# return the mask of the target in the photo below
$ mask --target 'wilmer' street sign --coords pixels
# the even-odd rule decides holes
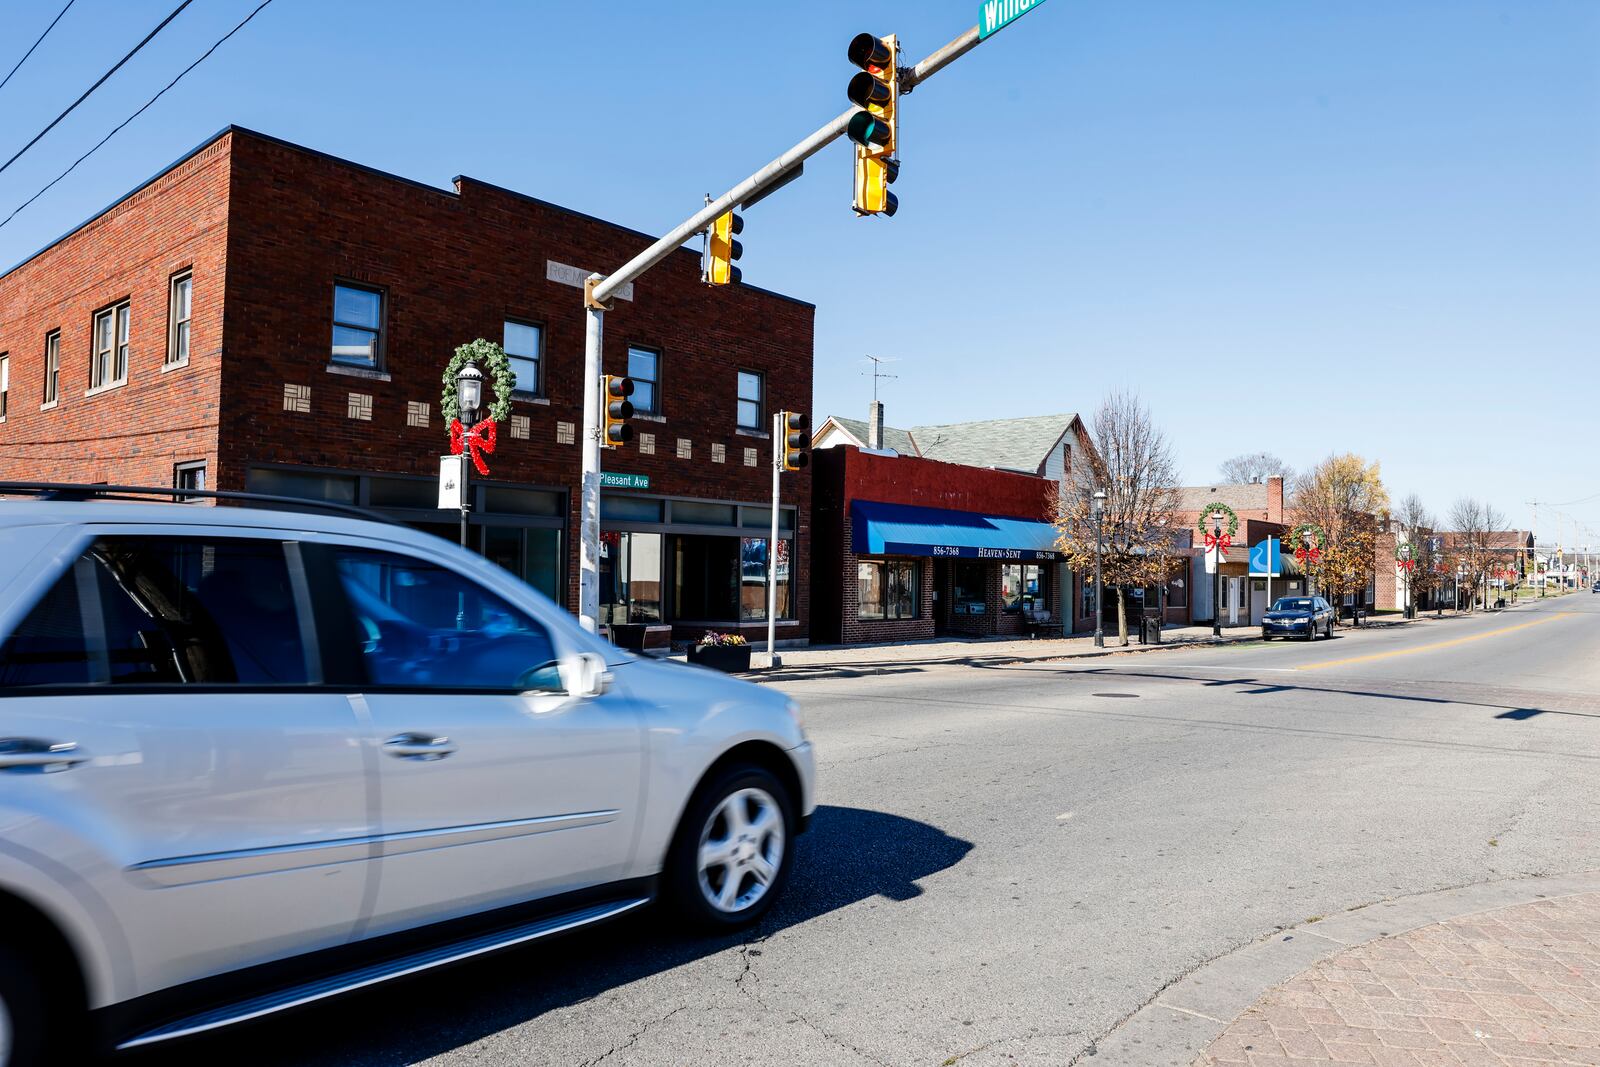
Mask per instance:
[[[1009,24],[1016,19],[1041,4],[1044,0],[985,0],[980,6],[978,21],[979,38],[983,39]]]

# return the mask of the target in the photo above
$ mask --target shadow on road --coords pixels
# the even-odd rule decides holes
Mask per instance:
[[[671,913],[660,907],[609,925],[435,972],[201,1038],[118,1058],[117,1065],[230,1064],[364,1065],[388,1067],[419,1062],[563,1008],[741,944],[762,938],[873,896],[903,902],[923,894],[918,881],[960,863],[974,845],[924,823],[886,813],[822,805],[799,842],[794,873],[781,901],[756,929],[736,936],[702,937],[679,930]]]

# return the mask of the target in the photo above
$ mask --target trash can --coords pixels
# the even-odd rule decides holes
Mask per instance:
[[[1154,644],[1162,643],[1162,618],[1158,615],[1145,615],[1143,619],[1143,643]]]

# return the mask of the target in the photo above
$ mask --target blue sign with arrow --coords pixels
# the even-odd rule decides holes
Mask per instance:
[[[1279,538],[1268,537],[1251,548],[1249,556],[1249,575],[1259,577],[1280,577],[1281,555]]]

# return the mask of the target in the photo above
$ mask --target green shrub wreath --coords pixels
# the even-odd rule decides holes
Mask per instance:
[[[1202,535],[1210,533],[1207,524],[1211,517],[1218,512],[1224,513],[1227,519],[1225,534],[1230,539],[1238,532],[1239,520],[1237,514],[1231,507],[1220,501],[1214,501],[1201,509],[1197,523],[1197,529]]]
[[[1307,552],[1307,535],[1311,537],[1314,558],[1319,555],[1326,546],[1326,535],[1324,531],[1319,525],[1309,522],[1302,522],[1292,528],[1288,540],[1293,545],[1296,557],[1300,558],[1302,554]]]
[[[508,358],[500,345],[482,338],[457,347],[442,376],[441,413],[446,425],[459,418],[460,411],[457,390],[457,377],[467,363],[477,364],[486,374],[486,385],[491,389],[492,399],[488,407],[488,417],[498,423],[506,420],[510,414],[512,393],[516,378]]]

